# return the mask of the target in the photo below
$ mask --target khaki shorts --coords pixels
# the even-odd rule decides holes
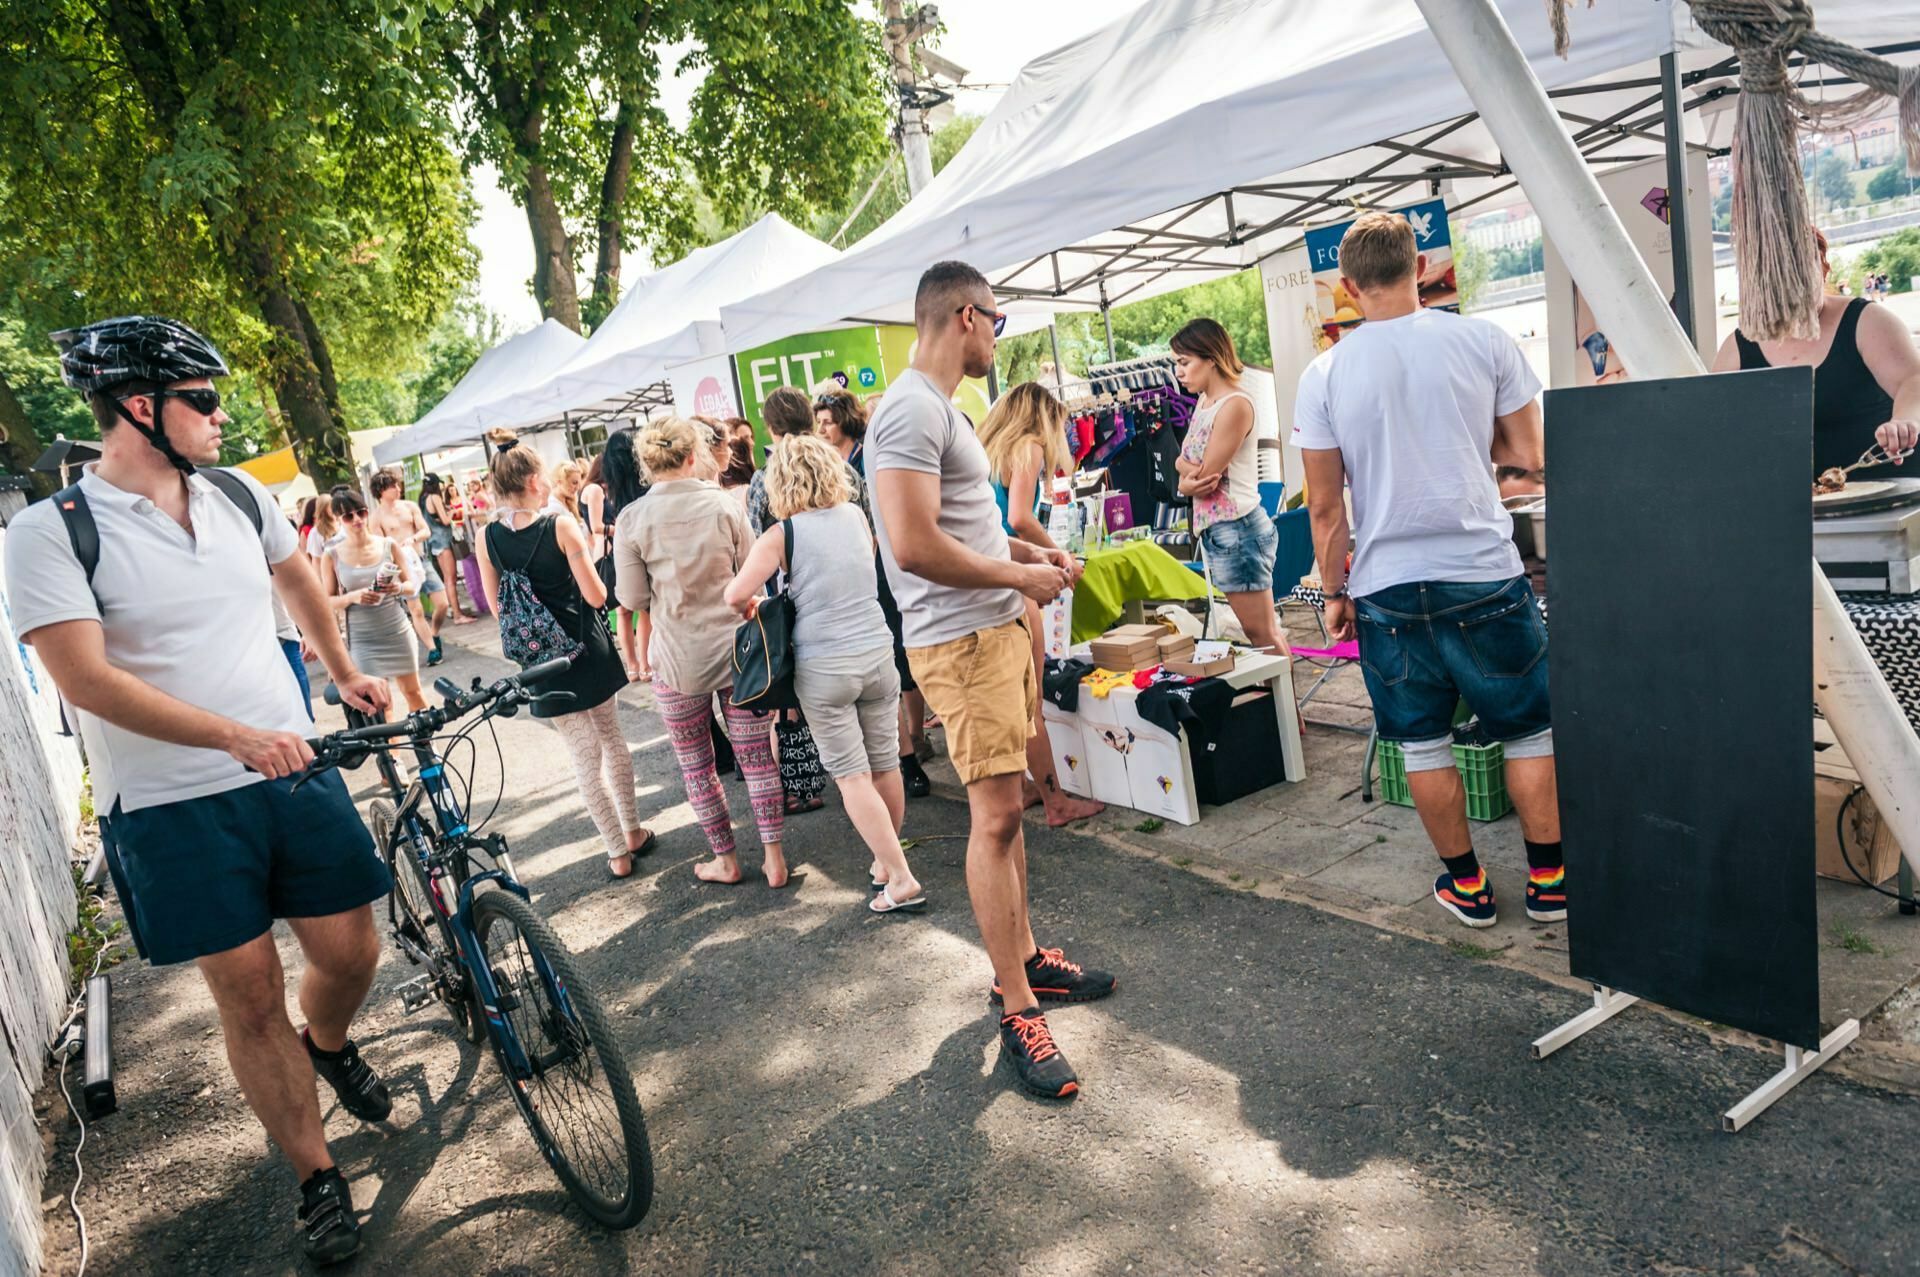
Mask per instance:
[[[1026,744],[1032,733],[1038,695],[1030,633],[1024,615],[1002,625],[941,644],[906,651],[914,679],[933,710],[944,721],[948,753],[963,785],[997,776],[1022,773],[1026,768]]]

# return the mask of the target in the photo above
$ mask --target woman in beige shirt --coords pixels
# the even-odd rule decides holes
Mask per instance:
[[[686,420],[668,417],[641,426],[636,443],[654,482],[645,500],[625,507],[616,520],[613,543],[618,601],[635,614],[635,631],[626,641],[629,666],[649,673],[657,706],[681,768],[688,798],[712,848],[713,860],[694,869],[703,881],[731,884],[742,880],[725,792],[717,774],[708,723],[713,693],[722,693],[729,737],[746,781],[764,854],[763,870],[770,886],[783,887],[789,878],[783,854],[783,790],[771,742],[772,717],[731,705],[731,654],[737,617],[724,601],[724,590],[745,559],[753,541],[738,503],[712,483],[696,477],[696,466],[711,460],[701,430]]]

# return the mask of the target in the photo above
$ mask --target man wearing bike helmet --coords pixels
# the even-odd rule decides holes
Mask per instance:
[[[15,631],[32,644],[79,721],[113,877],[138,948],[154,964],[196,961],[219,1009],[230,1064],[248,1103],[302,1180],[301,1222],[307,1254],[323,1264],[344,1259],[359,1247],[350,1195],[327,1149],[313,1073],[326,1077],[347,1111],[364,1120],[384,1120],[392,1107],[386,1088],[347,1036],[380,955],[369,902],[388,893],[390,881],[338,775],[328,772],[295,790],[295,776],[310,760],[307,707],[276,639],[272,600],[275,591],[349,702],[376,714],[387,705],[386,683],[354,668],[311,566],[266,490],[239,472],[199,472],[217,461],[225,416],[212,380],[230,370],[203,336],[173,320],[133,316],[54,334],[66,382],[85,395],[102,429],[102,455],[73,486],[21,513],[6,530],[6,583]],[[271,926],[285,917],[307,960],[298,995],[307,1028],[296,1034],[285,1005],[284,976]]]

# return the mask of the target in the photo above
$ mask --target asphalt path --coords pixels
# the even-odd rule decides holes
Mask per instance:
[[[701,885],[690,871],[703,849],[658,719],[629,691],[621,714],[660,847],[630,882],[611,883],[552,729],[523,717],[498,724],[509,790],[491,825],[511,837],[519,871],[598,989],[627,1051],[652,1133],[659,1188],[651,1215],[630,1233],[608,1234],[571,1207],[518,1120],[490,1057],[460,1041],[438,1008],[406,1016],[393,991],[412,971],[390,950],[356,1036],[397,1094],[392,1120],[371,1128],[330,1107],[327,1128],[366,1224],[364,1253],[350,1271],[411,1274],[1168,1273],[1900,1273],[1920,1271],[1912,1145],[1920,1099],[1817,1076],[1739,1136],[1720,1133],[1719,1113],[1776,1069],[1776,1059],[1633,1010],[1545,1063],[1528,1058],[1529,1040],[1582,1008],[1578,995],[1452,949],[1219,884],[1084,835],[1027,827],[1035,930],[1042,943],[1121,975],[1114,998],[1049,1017],[1085,1088],[1068,1104],[1026,1098],[999,1057],[985,961],[963,887],[965,807],[936,797],[910,804],[907,834],[932,906],[924,917],[878,917],[865,910],[867,857],[837,806],[790,822],[791,888]],[[299,1273],[292,1174],[250,1118],[226,1069],[211,1006],[192,971],[128,965],[116,976],[121,1111],[95,1126],[84,1155],[94,1273]],[[55,1090],[41,1093],[52,1161],[44,1200],[49,1272],[72,1272],[79,1248],[65,1205],[75,1133]],[[483,815],[501,772],[484,733],[473,780]],[[494,675],[503,662],[449,647],[448,673]],[[737,820],[746,810],[743,786],[728,784]]]

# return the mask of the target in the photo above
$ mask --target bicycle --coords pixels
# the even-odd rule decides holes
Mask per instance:
[[[653,1194],[653,1166],[643,1113],[624,1059],[597,998],[566,947],[530,904],[530,894],[514,874],[505,838],[472,829],[448,778],[445,754],[491,718],[511,716],[537,696],[529,686],[564,672],[572,662],[562,657],[465,692],[443,676],[433,684],[446,701],[391,723],[374,723],[350,712],[353,727],[310,741],[316,757],[301,779],[378,758],[386,793],[369,805],[370,826],[395,883],[388,902],[392,939],[404,955],[426,971],[400,989],[408,1014],[437,1000],[447,1007],[469,1043],[489,1041],[517,1106],[544,1158],[581,1209],[606,1228],[629,1229],[646,1217]],[[410,748],[417,778],[405,786],[390,754]],[[436,742],[448,724],[483,707],[484,712],[437,750]],[[328,686],[326,700],[339,705],[337,690]],[[476,854],[491,865],[475,870]]]

